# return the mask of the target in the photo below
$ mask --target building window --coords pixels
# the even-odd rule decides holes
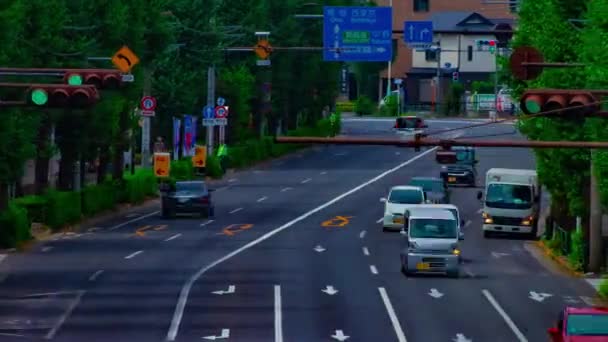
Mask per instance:
[[[417,12],[428,12],[429,10],[429,1],[431,0],[414,0],[413,4],[414,6],[414,11]]]
[[[509,9],[511,13],[517,13],[518,9],[518,6],[519,0],[509,0]]]
[[[435,61],[436,63],[438,55],[437,50],[425,50],[425,60],[429,62]]]
[[[468,61],[472,61],[473,59],[473,46],[468,46],[467,49],[467,59]]]

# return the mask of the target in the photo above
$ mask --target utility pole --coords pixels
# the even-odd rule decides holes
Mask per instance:
[[[436,103],[435,110],[435,111],[437,115],[440,111],[441,97],[441,48],[438,44],[436,51],[437,65],[436,78],[437,78],[435,87],[436,91],[435,102]]]
[[[208,68],[207,87],[207,106],[214,108],[215,100],[215,88],[216,84],[215,71],[215,65],[213,65]],[[214,145],[214,126],[207,126],[207,153],[212,156]]]
[[[594,169],[594,151],[592,150],[590,154],[591,155],[590,160],[590,206],[589,229],[589,271],[594,272],[599,272],[602,264],[602,244],[602,214],[598,184]]]
[[[143,168],[146,168],[150,166],[150,134],[151,118],[148,116],[142,116],[142,130],[141,153],[141,163]],[[147,66],[144,71],[143,96],[149,96],[151,92],[152,72]],[[118,152],[122,154],[122,151]]]

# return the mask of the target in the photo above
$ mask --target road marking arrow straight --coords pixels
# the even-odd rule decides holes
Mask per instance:
[[[208,340],[226,339],[229,338],[230,334],[230,330],[228,329],[222,329],[221,331],[221,335],[217,336],[211,335],[212,336],[207,336],[201,337]]]
[[[466,337],[464,334],[458,333],[454,339],[453,337],[453,341],[456,342],[472,342],[472,340]]]
[[[219,295],[230,294],[235,293],[236,287],[233,285],[229,285],[228,289],[226,290],[213,291],[212,293],[215,294]]]
[[[317,252],[320,253],[325,251],[326,249],[320,245],[318,245],[313,249]]]
[[[332,338],[337,340],[339,341],[343,341],[347,340],[350,336],[343,334],[345,333],[341,330],[337,330],[336,329],[335,334],[331,335]]]
[[[547,298],[552,296],[552,294],[544,293],[538,293],[534,291],[530,291],[529,294],[529,298],[538,302],[542,302]]]
[[[432,297],[435,298],[440,298],[445,295],[437,290],[438,289],[432,288],[428,294]]]
[[[329,295],[333,295],[339,292],[339,291],[332,286],[331,285],[327,285],[326,288],[321,290],[323,292]]]

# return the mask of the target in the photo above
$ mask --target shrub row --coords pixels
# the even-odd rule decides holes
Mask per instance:
[[[349,101],[345,101],[343,102],[337,102],[336,105],[336,109],[341,112],[355,112],[356,105],[355,102]]]

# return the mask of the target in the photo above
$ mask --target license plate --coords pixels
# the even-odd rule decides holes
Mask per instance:
[[[456,182],[456,177],[448,177],[448,182]]]
[[[430,264],[428,263],[417,263],[416,268],[419,270],[426,270],[430,269]]]
[[[403,224],[404,223],[404,219],[402,218],[394,218],[393,221],[393,223],[399,224]]]

